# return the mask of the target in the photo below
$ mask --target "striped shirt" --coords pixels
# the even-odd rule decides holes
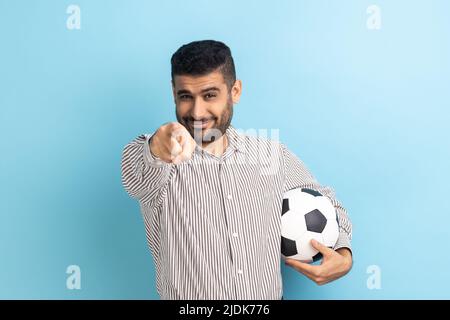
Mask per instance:
[[[149,144],[152,134],[141,135],[124,147],[122,158],[122,181],[127,192],[139,202],[144,221],[147,239],[155,263],[157,291],[162,299],[280,299],[282,295],[282,281],[280,269],[281,217],[283,192],[299,187],[316,190],[330,198],[338,213],[340,233],[335,249],[343,247],[350,248],[351,223],[344,208],[336,199],[332,189],[319,184],[302,162],[281,143],[260,137],[245,135],[231,126],[226,131],[228,146],[220,158],[205,151],[197,144],[191,159],[176,165],[163,162],[152,155]]]

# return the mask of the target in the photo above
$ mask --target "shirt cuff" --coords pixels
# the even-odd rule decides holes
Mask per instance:
[[[352,251],[350,239],[348,234],[344,232],[340,232],[337,242],[334,247],[334,250],[337,250],[341,248],[346,248]]]

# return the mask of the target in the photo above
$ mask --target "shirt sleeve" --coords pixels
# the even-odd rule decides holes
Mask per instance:
[[[125,146],[122,155],[121,171],[122,175],[122,182],[125,189],[130,196],[134,198],[150,204],[155,204],[159,197],[163,188],[170,179],[170,175],[173,169],[173,164],[167,163],[157,158],[151,153],[149,144],[153,135],[151,134],[146,134],[140,136]]]
[[[341,248],[347,248],[351,250],[352,224],[346,210],[336,198],[333,189],[329,187],[320,185],[301,160],[288,150],[285,145],[281,144],[282,154],[284,166],[284,188],[283,192],[296,188],[308,188],[319,192],[330,199],[336,210],[339,223],[339,236],[336,244],[334,250]]]

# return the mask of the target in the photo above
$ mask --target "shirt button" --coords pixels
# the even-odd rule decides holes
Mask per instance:
[[[227,195],[228,200],[231,200],[232,199],[232,195],[230,194]]]
[[[240,269],[236,272],[241,275],[243,274],[243,270],[241,269]]]
[[[238,237],[238,232],[237,234],[236,232],[231,235],[236,238]]]

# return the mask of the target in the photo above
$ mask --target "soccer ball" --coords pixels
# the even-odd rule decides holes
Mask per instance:
[[[283,196],[281,226],[281,253],[284,258],[290,258],[306,262],[319,261],[322,257],[321,253],[314,249],[310,243],[311,239],[314,239],[328,247],[333,248],[337,241],[339,234],[339,229],[336,211],[329,198],[314,190],[303,188],[298,188],[287,191]]]

